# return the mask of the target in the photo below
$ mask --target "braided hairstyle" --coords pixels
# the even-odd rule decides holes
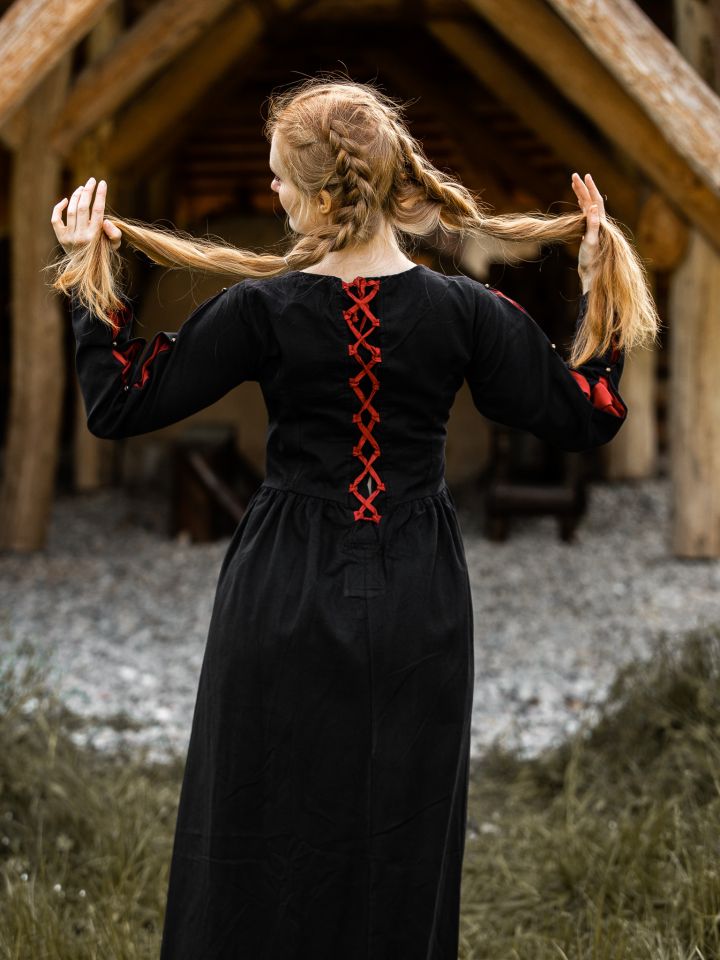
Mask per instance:
[[[372,85],[330,75],[308,78],[271,97],[263,134],[274,142],[298,197],[295,217],[317,225],[300,234],[287,225],[289,244],[284,254],[239,249],[229,244],[108,216],[132,245],[163,266],[196,269],[233,278],[266,277],[313,266],[330,253],[366,243],[383,227],[390,228],[401,250],[412,237],[435,235],[436,231],[462,236],[491,237],[505,241],[571,242],[580,239],[586,227],[583,211],[557,215],[540,212],[492,215],[489,206],[457,179],[433,166],[403,118],[404,107]],[[644,264],[617,221],[608,215],[600,230],[597,266],[584,317],[571,346],[569,363],[576,366],[614,345],[626,350],[656,341],[659,322]],[[102,230],[93,241],[50,265],[58,272],[52,288],[68,293],[72,290],[104,322],[112,324],[111,313],[122,305],[116,285],[121,259]],[[324,189],[332,199],[329,213],[317,223],[317,198]]]

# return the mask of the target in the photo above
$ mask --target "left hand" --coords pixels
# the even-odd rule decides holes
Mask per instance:
[[[579,250],[578,271],[582,281],[583,293],[589,289],[596,269],[596,260],[599,248],[599,231],[600,223],[607,223],[603,197],[596,185],[590,173],[586,173],[584,182],[577,172],[572,175],[572,186],[578,199],[579,204],[586,218],[586,230]]]
[[[58,240],[67,254],[71,253],[93,240],[98,231],[104,232],[109,239],[113,250],[119,250],[123,233],[108,219],[104,218],[104,209],[107,191],[107,183],[104,179],[98,182],[91,213],[91,201],[96,182],[94,177],[90,177],[84,186],[78,186],[68,201],[67,197],[58,202],[53,209],[51,222]],[[63,222],[62,213],[67,203],[67,225]]]

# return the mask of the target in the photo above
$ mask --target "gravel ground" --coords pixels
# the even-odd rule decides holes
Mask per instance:
[[[653,640],[661,631],[673,638],[696,626],[720,623],[720,560],[676,560],[669,551],[669,481],[660,479],[636,484],[591,485],[589,509],[571,546],[560,541],[552,518],[517,520],[506,543],[491,543],[481,534],[477,513],[458,503],[473,591],[475,614],[475,694],[473,718],[473,755],[478,756],[495,737],[528,757],[568,735],[583,718],[592,719],[619,665],[651,654]],[[229,539],[204,546],[164,537],[164,504],[113,489],[90,495],[61,497],[56,501],[47,550],[30,556],[0,555],[0,649],[3,661],[23,659],[28,643],[68,707],[93,721],[75,737],[103,749],[144,748],[151,761],[185,753],[216,580]]]

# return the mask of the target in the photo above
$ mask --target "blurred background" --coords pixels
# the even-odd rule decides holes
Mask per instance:
[[[75,376],[68,303],[50,292],[42,268],[60,252],[49,220],[54,205],[91,175],[108,181],[108,212],[223,239],[250,249],[278,248],[286,218],[272,189],[263,126],[267,95],[321,71],[340,71],[404,101],[409,127],[436,166],[453,173],[499,212],[577,210],[570,174],[590,172],[644,259],[663,325],[658,345],[628,358],[620,387],[630,417],[611,444],[574,455],[482,419],[463,385],[448,423],[446,476],[459,507],[476,610],[476,691],[473,721],[474,776],[462,956],[558,957],[589,957],[720,957],[719,806],[720,416],[720,5],[714,0],[154,0],[0,0],[0,618],[4,711],[0,729],[0,921],[0,957],[150,957],[156,949],[176,795],[217,575],[230,536],[263,475],[267,419],[258,383],[244,383],[212,407],[165,430],[116,442],[90,435]],[[411,256],[435,270],[469,275],[518,299],[563,351],[571,340],[578,304],[577,247],[456,243],[438,235],[423,239]],[[165,270],[122,245],[139,337],[178,329],[192,310],[227,281]],[[569,741],[587,722],[595,723],[595,739]]]

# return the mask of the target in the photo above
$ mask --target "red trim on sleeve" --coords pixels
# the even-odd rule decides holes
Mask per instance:
[[[141,351],[144,345],[140,340],[127,345],[123,350],[116,348],[112,350],[113,357],[122,364],[121,377],[123,385],[128,386],[128,379],[130,370],[136,358]],[[162,335],[158,335],[154,343],[151,355],[143,362],[138,379],[131,386],[142,390],[150,376],[150,366],[157,356],[171,348],[171,342],[161,340]]]
[[[593,388],[593,404],[606,412],[622,418],[626,412],[625,408],[609,389],[608,383],[606,377],[599,377],[598,381]]]
[[[142,345],[139,341],[128,345],[124,350],[117,349],[113,349],[112,354],[115,359],[122,364],[121,377],[123,384],[127,384],[127,379],[134,360],[141,348]]]
[[[590,399],[591,393],[590,386],[588,380],[582,374],[577,371],[571,370],[570,372],[581,388],[584,394]]]
[[[587,378],[577,370],[570,370],[570,374],[576,381],[586,396],[596,408],[619,417],[625,417],[626,409],[612,392],[605,377],[599,377],[597,383],[591,388]]]
[[[520,304],[516,301],[505,294],[501,291],[499,289],[487,286],[487,290],[488,289],[493,293],[509,302],[519,309],[528,316],[531,316],[526,309]]]
[[[140,375],[140,379],[133,384],[133,387],[142,389],[149,378],[150,374],[149,368],[151,364],[159,354],[170,349],[170,343],[162,340],[158,337],[153,346],[153,350],[150,356],[142,364]]]

